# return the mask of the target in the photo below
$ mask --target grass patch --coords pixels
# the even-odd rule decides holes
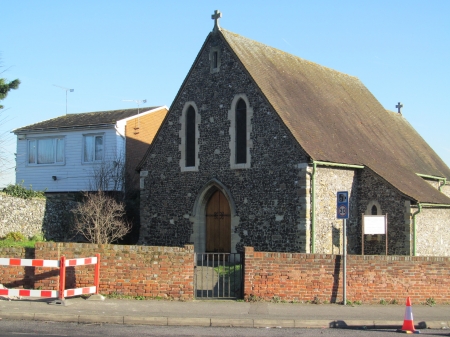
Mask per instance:
[[[426,305],[432,306],[436,305],[436,302],[434,298],[430,297],[431,298],[426,299]]]
[[[229,292],[228,296],[233,297],[238,297],[241,290],[242,278],[242,273],[243,271],[242,264],[233,264],[229,263],[231,264],[225,266],[221,265],[213,268],[217,274],[219,279],[218,278],[218,283],[225,287],[227,294],[229,288]]]
[[[0,247],[9,247],[30,248],[34,248],[36,243],[45,241],[45,239],[41,236],[43,235],[36,235],[29,239],[23,236],[21,233],[17,232],[12,232],[7,234],[4,238],[0,238]]]

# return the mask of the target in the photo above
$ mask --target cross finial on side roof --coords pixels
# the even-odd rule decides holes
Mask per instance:
[[[403,106],[404,105],[400,102],[398,102],[398,104],[396,106],[397,110],[398,108],[398,113],[401,114],[401,110]]]
[[[219,10],[215,10],[213,15],[211,15],[211,17],[214,21],[215,19],[214,25],[213,32],[220,30],[219,20],[222,16],[222,14]]]

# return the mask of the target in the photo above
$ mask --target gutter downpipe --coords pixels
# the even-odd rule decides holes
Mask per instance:
[[[416,217],[422,210],[422,204],[420,203],[418,203],[418,210],[415,212],[414,212],[412,216],[413,220],[413,256],[416,256]]]
[[[311,193],[312,195],[311,216],[311,253],[314,254],[315,252],[315,199],[316,195],[315,184],[315,177],[317,165],[316,161],[313,161],[312,183],[312,189]]]
[[[311,192],[312,196],[311,209],[311,253],[314,254],[315,252],[315,201],[316,197],[315,180],[317,165],[326,166],[338,167],[349,168],[362,169],[365,167],[361,165],[344,164],[328,162],[318,161],[313,160],[312,162],[313,166],[313,170],[311,178],[311,185],[312,183]]]
[[[416,173],[417,176],[424,178],[432,179],[437,180],[439,181],[439,185],[438,189],[441,193],[442,191],[442,187],[446,185],[447,185],[447,178],[443,177],[441,177],[429,175],[422,174]]]

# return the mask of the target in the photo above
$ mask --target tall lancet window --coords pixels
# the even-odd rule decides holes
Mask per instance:
[[[195,135],[196,127],[195,119],[196,115],[194,108],[190,105],[186,114],[185,133],[186,137],[185,150],[186,157],[185,158],[186,161],[185,166],[188,167],[194,167],[196,158],[196,139]]]
[[[252,127],[253,109],[249,102],[246,94],[236,94],[232,100],[230,109],[228,112],[228,119],[230,123],[229,131],[230,139],[229,147],[230,151],[230,169],[251,169],[251,150],[253,147],[253,143],[251,138],[252,134]]]
[[[181,157],[179,163],[181,171],[182,172],[198,171],[199,161],[199,146],[198,142],[199,138],[199,126],[201,117],[198,113],[198,109],[194,101],[187,101],[184,105],[179,121],[181,125],[179,134],[180,140],[179,149]]]
[[[236,108],[236,164],[243,164],[247,162],[247,107],[245,102],[243,99],[239,99]]]

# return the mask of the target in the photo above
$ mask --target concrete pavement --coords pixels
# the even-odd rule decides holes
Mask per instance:
[[[185,302],[158,300],[137,300],[107,299],[103,301],[87,300],[81,297],[66,299],[65,305],[50,305],[51,300],[25,298],[10,300],[0,297],[0,318],[7,319],[46,321],[56,321],[86,323],[102,323],[125,324],[204,326],[263,327],[335,328],[389,328],[396,329],[402,327],[405,310],[405,305],[372,305],[346,306],[335,304],[305,304],[252,302],[220,301],[210,300]],[[447,329],[450,325],[450,305],[438,305],[434,306],[418,305],[413,304],[412,308],[415,326],[419,328]]]

